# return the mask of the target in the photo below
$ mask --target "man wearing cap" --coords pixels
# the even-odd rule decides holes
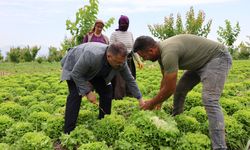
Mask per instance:
[[[97,104],[96,96],[93,91],[93,87],[99,95],[99,119],[103,118],[105,114],[111,114],[111,106],[113,93],[112,92],[112,86],[110,82],[117,73],[120,73],[128,85],[131,91],[133,91],[133,96],[139,100],[140,106],[142,102],[142,96],[134,78],[129,70],[128,66],[126,62],[127,57],[128,53],[126,47],[123,43],[119,42],[113,43],[110,45],[95,42],[91,42],[82,44],[71,49],[68,52],[64,57],[61,62],[62,68],[62,74],[61,81],[66,80],[67,82],[69,93],[66,104],[65,119],[64,133],[69,133],[75,128],[78,115],[80,107],[81,100],[83,96],[86,96],[89,101],[93,103]]]
[[[98,42],[106,44],[109,44],[109,40],[108,37],[103,34],[102,33],[103,28],[105,24],[104,23],[101,19],[97,19],[92,30],[84,37],[83,42],[83,43],[92,42]]]

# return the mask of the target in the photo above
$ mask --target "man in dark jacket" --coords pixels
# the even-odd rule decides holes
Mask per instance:
[[[65,115],[65,121],[64,132],[69,133],[75,128],[78,115],[80,107],[81,100],[83,96],[86,96],[89,101],[95,104],[97,100],[92,88],[99,94],[99,119],[103,118],[105,114],[111,114],[112,90],[112,86],[110,82],[117,73],[119,72],[122,76],[128,85],[131,91],[133,91],[133,96],[139,100],[139,104],[143,103],[141,93],[136,83],[134,78],[129,70],[126,60],[128,55],[126,47],[123,43],[119,42],[109,45],[93,42],[82,44],[69,50],[69,52],[64,57],[61,62],[62,66],[62,74],[61,81],[66,80],[68,85],[69,93],[67,99]]]

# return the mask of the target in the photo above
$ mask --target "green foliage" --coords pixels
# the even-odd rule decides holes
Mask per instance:
[[[232,115],[233,114],[237,111],[241,109],[242,109],[242,105],[238,102],[239,101],[233,100],[229,98],[228,99],[222,98],[220,101],[221,106],[225,109],[228,115]]]
[[[107,148],[109,147],[104,143],[106,142],[94,142],[90,143],[83,144],[77,149],[80,150],[111,150],[111,148]]]
[[[237,121],[243,124],[243,129],[247,132],[248,138],[249,140],[250,136],[250,109],[246,109],[248,110],[240,110],[234,113],[233,115],[234,119],[235,117]]]
[[[64,119],[62,115],[52,115],[54,116],[50,116],[47,120],[47,122],[42,125],[42,128],[43,130],[46,134],[47,135],[52,139],[59,139],[59,138],[61,135],[63,130],[64,120]]]
[[[179,150],[210,150],[211,148],[210,140],[209,139],[206,135],[199,133],[189,133],[191,132],[188,133],[184,135],[178,140],[177,145],[178,145],[176,149]]]
[[[10,126],[11,125],[13,124],[14,120],[10,117],[7,115],[0,115],[0,140],[4,135],[5,137],[5,133],[6,129],[8,129]]]
[[[98,141],[106,141],[107,143],[107,145],[112,145],[118,138],[119,133],[123,131],[125,123],[125,118],[123,116],[119,115],[115,115],[111,114],[113,115],[104,115],[106,116],[102,119],[97,121],[95,126],[94,129],[95,129],[94,132],[96,136]]]
[[[64,134],[60,137],[61,143],[63,146],[70,150],[72,150],[77,147],[78,147],[83,144],[88,143],[95,142],[96,140],[95,136],[94,136],[93,132],[87,129],[83,126],[78,126],[71,132],[69,133],[71,134]]]
[[[53,149],[53,145],[50,138],[47,136],[43,134],[45,133],[39,132],[27,132],[29,133],[25,133],[14,145],[14,149],[21,150],[51,150]]]
[[[17,63],[21,62],[20,61],[20,49],[22,48],[18,47],[16,48],[10,48],[10,50],[11,51],[7,52],[7,61]]]
[[[57,48],[52,46],[50,46],[49,49],[48,61],[51,62],[58,62],[62,59],[64,55],[63,51],[57,50]]]
[[[83,39],[84,36],[89,32],[90,32],[97,18],[97,15],[99,11],[99,5],[98,7],[99,1],[97,0],[89,0],[89,5],[84,5],[84,7],[83,8],[79,8],[76,14],[76,18],[74,23],[74,21],[67,20],[66,23],[66,29],[70,31],[70,32],[73,37],[72,41],[75,43],[71,45],[78,45],[82,43]],[[110,27],[113,23],[114,22],[114,18],[110,18],[105,24],[104,28],[106,29]]]
[[[229,20],[225,20],[226,27],[224,28],[220,26],[219,25],[219,30],[218,28],[217,33],[219,37],[217,38],[219,42],[223,43],[224,44],[229,47],[229,50],[232,55],[234,55],[234,51],[235,53],[233,46],[234,42],[236,41],[238,36],[240,32],[240,29],[239,22],[236,23],[235,27],[232,27],[231,22]]]
[[[35,104],[34,102],[30,108],[29,106],[28,112],[31,113],[36,111],[37,112],[41,112],[45,111],[51,113],[53,112],[53,106],[52,105],[45,102],[35,102]]]
[[[10,92],[9,94],[9,91],[5,90],[1,90],[0,93],[0,102],[8,101],[9,99],[9,101],[12,100],[13,100],[13,96]]]
[[[9,49],[11,50],[7,53],[7,59],[8,61],[17,63],[22,62],[29,62],[34,61],[36,57],[38,52],[41,48],[42,47],[35,46],[31,47],[27,46],[23,48],[19,47],[15,47],[17,48],[13,47]]]
[[[41,131],[42,127],[41,129],[42,123],[45,123],[48,119],[49,117],[50,119],[51,114],[47,112],[37,112],[35,111],[31,113],[28,117],[28,121],[34,124],[34,125],[36,129],[36,131]]]
[[[32,123],[26,122],[18,122],[14,123],[11,127],[10,125],[10,128],[6,130],[6,136],[4,137],[4,141],[8,143],[11,143],[12,144],[25,134],[25,133],[34,131],[35,128],[34,127]]]
[[[125,150],[131,150],[135,149],[140,150],[148,149],[150,145],[147,145],[144,141],[144,136],[142,130],[138,128],[134,125],[133,124],[125,126],[124,130],[119,134],[119,139],[115,141],[115,144],[114,149]]]
[[[65,95],[58,95],[54,98],[55,99],[50,102],[55,108],[56,108],[65,106],[66,102],[66,100],[67,96]]]
[[[4,114],[8,115],[14,119],[17,120],[21,118],[23,113],[26,112],[25,109],[26,108],[16,103],[11,101],[9,101],[1,103],[0,108],[0,114],[4,115]]]
[[[102,130],[103,137],[101,140],[106,144],[106,140],[109,140],[110,149],[134,149],[151,149],[174,149],[178,146],[177,142],[183,134],[187,134],[188,130],[192,132],[196,132],[196,122],[193,117],[202,118],[203,114],[200,110],[194,111],[195,106],[202,106],[201,93],[202,87],[200,84],[188,93],[185,103],[185,110],[183,114],[173,117],[166,114],[172,114],[172,97],[167,101],[163,103],[163,110],[151,112],[153,117],[145,117],[144,111],[138,110],[138,103],[136,99],[127,97],[120,101],[113,101],[112,108],[113,106],[112,115],[123,114],[130,117],[123,122],[121,126],[116,124],[122,123],[116,118],[101,124],[97,119],[98,113],[98,107],[87,101],[85,96],[81,104],[81,109],[78,117],[77,126],[83,126],[93,132]],[[1,71],[11,73],[0,77],[0,115],[15,114],[13,111],[21,115],[16,121],[27,121],[30,119],[29,115],[34,114],[33,118],[36,118],[35,111],[40,112],[46,111],[51,114],[46,121],[41,121],[42,131],[54,141],[58,139],[63,131],[62,130],[66,99],[68,92],[66,81],[59,84],[60,70],[60,63],[46,63],[38,64],[36,61],[31,63],[20,63],[14,65],[10,63],[2,63],[0,66]],[[249,79],[250,73],[249,60],[234,60],[234,64],[230,72],[222,95],[220,101],[224,101],[224,99],[229,99],[238,104],[230,104],[226,111],[229,107],[234,112],[230,118],[226,117],[226,141],[229,141],[229,149],[243,149],[246,145],[249,135],[249,124],[248,109],[250,106],[250,83]],[[159,82],[162,77],[158,64],[149,62],[145,62],[145,69],[137,69],[137,81],[140,88],[144,88],[144,98],[149,99],[159,87]],[[31,122],[26,126],[16,125],[13,120],[8,126],[8,119],[0,120],[0,132],[4,134],[0,139],[0,141],[10,145],[11,149],[15,150],[13,143],[22,137],[25,133],[29,132],[36,131],[36,127]],[[208,121],[200,123],[199,130],[203,134],[208,136]],[[7,110],[2,107],[11,102],[18,106]],[[166,133],[165,129],[176,133],[176,136],[172,136]],[[91,142],[85,145],[92,145],[95,149],[96,142]],[[180,131],[177,135],[176,131],[177,126]],[[115,129],[117,136],[112,136],[115,134],[112,129]],[[25,109],[17,111],[20,106]],[[176,119],[176,123],[168,120]],[[194,115],[188,115],[192,110]],[[123,129],[114,128],[116,125]],[[70,140],[79,140],[74,137]],[[131,119],[134,114],[135,118]],[[111,136],[114,140],[109,139]],[[37,120],[40,122],[38,116]],[[40,90],[37,90],[38,86]]]
[[[8,144],[4,143],[0,143],[0,150],[10,150],[10,146]]]
[[[189,110],[194,107],[199,106],[203,106],[202,103],[201,93],[200,92],[190,91],[187,95],[186,99],[185,100],[184,110]]]
[[[73,38],[69,38],[65,37],[63,42],[61,42],[61,49],[63,56],[69,49],[70,48],[71,48],[75,46],[74,41],[74,39]]]
[[[243,125],[234,118],[230,116],[224,116],[225,120],[226,138],[228,140],[226,140],[228,148],[229,149],[233,149],[231,150],[238,149],[236,150],[245,148],[244,147],[244,143],[246,143],[248,139],[246,133],[243,128]]]
[[[173,102],[171,98],[171,100],[169,99],[162,104],[162,108],[161,109],[169,115],[171,115],[173,111]]]
[[[36,58],[36,61],[40,64],[43,62],[47,61],[47,58],[44,56],[40,56]]]
[[[202,106],[198,106],[191,108],[187,113],[186,111],[187,115],[188,115],[196,118],[198,122],[202,123],[206,122],[207,118],[207,116],[205,108]]]
[[[238,47],[239,48],[239,52],[237,53],[239,53],[237,58],[240,59],[250,59],[250,43],[248,42],[244,42],[246,43],[242,42]],[[247,36],[249,40],[250,40],[250,36]]]
[[[189,116],[188,116],[184,114],[180,114],[180,115],[175,116],[175,118],[174,118],[177,123],[177,126],[180,131],[183,132],[187,133],[188,132],[195,132],[200,130],[200,124],[196,119],[196,118]]]
[[[137,102],[136,98],[134,101],[124,100],[118,100],[113,102],[112,107],[112,113],[117,113],[118,115],[122,115],[123,117],[128,118],[130,115],[139,110],[138,100]]]
[[[0,61],[1,63],[4,59],[3,55],[2,54],[0,49]]]
[[[77,124],[82,124],[88,129],[94,130],[93,129],[93,127],[96,122],[98,118],[97,119],[98,113],[98,111],[84,110],[80,110],[79,112],[78,121],[77,119]]]
[[[208,33],[210,32],[210,28],[212,23],[212,20],[209,20],[208,23],[203,26],[203,24],[205,20],[205,14],[204,12],[200,10],[198,13],[198,15],[196,19],[195,16],[194,11],[193,7],[190,7],[190,9],[186,14],[186,24],[184,29],[183,24],[181,18],[181,16],[178,12],[176,22],[174,25],[174,19],[173,14],[170,14],[169,17],[165,17],[164,24],[161,25],[159,24],[151,26],[152,25],[148,25],[148,27],[151,33],[156,37],[162,40],[166,39],[175,35],[182,34],[193,34],[205,37],[207,37]]]
[[[179,129],[178,131],[177,125],[173,118],[172,118],[164,113],[160,113],[159,111],[157,115],[153,112],[151,111],[139,111],[131,116],[129,120],[129,123],[131,123],[135,124],[137,128],[141,129],[142,133],[143,131],[144,138],[148,144],[149,144],[154,148],[173,146],[175,142],[175,140],[179,134]]]

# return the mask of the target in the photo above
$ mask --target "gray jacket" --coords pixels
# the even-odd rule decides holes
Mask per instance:
[[[94,78],[101,69],[103,64],[103,58],[106,51],[108,47],[108,45],[100,43],[92,42],[88,42],[90,43],[85,43],[73,48],[65,55],[61,61],[62,69],[62,74],[61,79],[62,81],[67,80],[73,80],[76,84],[79,89],[79,95],[86,95],[90,90],[91,92],[91,87],[88,82],[89,81]],[[125,81],[128,86],[134,97],[139,98],[137,99],[141,98],[141,93],[136,83],[134,78],[131,73],[127,64],[128,63],[124,63],[124,65],[118,70],[112,69],[109,74],[104,80],[105,80],[107,84],[112,80],[115,75],[119,72]]]

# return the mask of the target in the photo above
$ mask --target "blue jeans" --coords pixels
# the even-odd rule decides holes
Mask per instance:
[[[232,64],[232,60],[231,55],[227,52],[221,52],[221,54],[216,57],[212,59],[201,68],[197,70],[193,71],[186,71],[178,82],[174,96],[174,104],[173,115],[179,114],[183,112],[185,98],[188,92],[193,89],[194,86],[201,82],[203,87],[202,88],[202,100],[208,117],[209,125],[209,131],[211,138],[212,145],[213,149],[225,149],[227,148],[225,140],[225,130],[224,117],[219,104],[219,99],[223,90],[225,81]]]

